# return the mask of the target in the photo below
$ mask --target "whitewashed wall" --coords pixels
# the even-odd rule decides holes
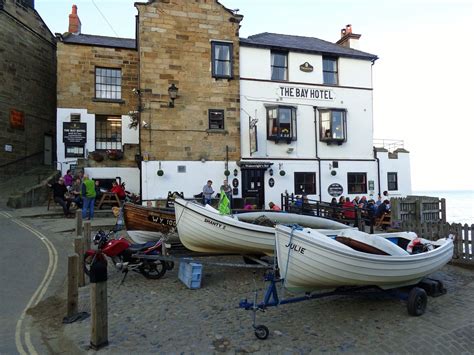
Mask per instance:
[[[213,185],[214,191],[219,192],[219,189],[226,177],[224,174],[225,168],[225,161],[205,161],[204,163],[200,161],[161,161],[161,169],[164,173],[163,177],[156,174],[160,168],[160,162],[156,161],[144,161],[142,164],[142,188],[143,200],[153,200],[166,198],[169,191],[173,191],[183,192],[185,198],[191,198],[202,191],[203,187],[209,179],[213,181]],[[238,198],[241,196],[241,180],[240,171],[235,162],[229,160],[228,169],[231,174],[229,177],[229,182],[235,177],[233,172],[237,167],[238,173],[237,177],[240,181]],[[178,166],[186,166],[186,173],[178,173]]]
[[[88,174],[90,178],[97,180],[106,179],[113,179],[117,177],[121,178],[122,182],[125,182],[126,186],[126,190],[134,193],[139,195],[140,189],[140,172],[138,168],[107,167],[108,168],[102,167],[98,168],[94,167],[87,167],[84,169],[86,174]]]
[[[409,153],[405,152],[398,152],[398,159],[388,159],[388,152],[378,152],[377,155],[380,161],[380,169],[381,191],[388,190],[387,173],[390,172],[397,172],[398,182],[398,191],[389,191],[389,196],[396,197],[403,197],[412,193],[411,180],[411,169],[410,162]]]

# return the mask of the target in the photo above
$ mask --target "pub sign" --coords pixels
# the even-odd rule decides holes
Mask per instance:
[[[73,122],[63,122],[63,143],[70,145],[85,145],[87,138],[87,123]]]

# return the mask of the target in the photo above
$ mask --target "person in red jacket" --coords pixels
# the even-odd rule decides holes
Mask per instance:
[[[346,219],[355,219],[355,215],[354,204],[351,202],[349,197],[347,197],[342,207],[343,207],[343,214]]]
[[[122,186],[115,182],[112,183],[112,187],[110,191],[111,192],[116,193],[120,200],[121,200],[125,199],[126,195],[124,188]]]

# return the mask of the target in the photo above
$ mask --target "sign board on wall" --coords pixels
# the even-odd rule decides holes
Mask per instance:
[[[328,190],[329,195],[333,197],[338,197],[342,195],[343,193],[343,186],[337,183],[334,183],[329,185]]]
[[[63,122],[63,143],[70,145],[85,145],[87,138],[87,123],[71,122]]]
[[[335,100],[336,96],[333,90],[327,89],[317,89],[313,88],[297,87],[282,86],[278,88],[277,96],[281,97],[290,98],[300,98],[318,100],[330,101]]]
[[[11,109],[10,112],[10,124],[11,128],[17,129],[24,130],[25,123],[24,112],[13,109]]]
[[[255,119],[251,119],[249,116],[249,134],[250,150],[250,154],[254,153],[258,150],[257,139],[257,125],[256,127],[257,120]]]

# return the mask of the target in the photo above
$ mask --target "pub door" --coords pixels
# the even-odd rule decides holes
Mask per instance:
[[[253,198],[256,203],[258,209],[263,209],[265,201],[264,188],[264,181],[265,169],[241,169],[242,177],[242,196],[244,200],[248,198],[247,200],[253,200]]]

